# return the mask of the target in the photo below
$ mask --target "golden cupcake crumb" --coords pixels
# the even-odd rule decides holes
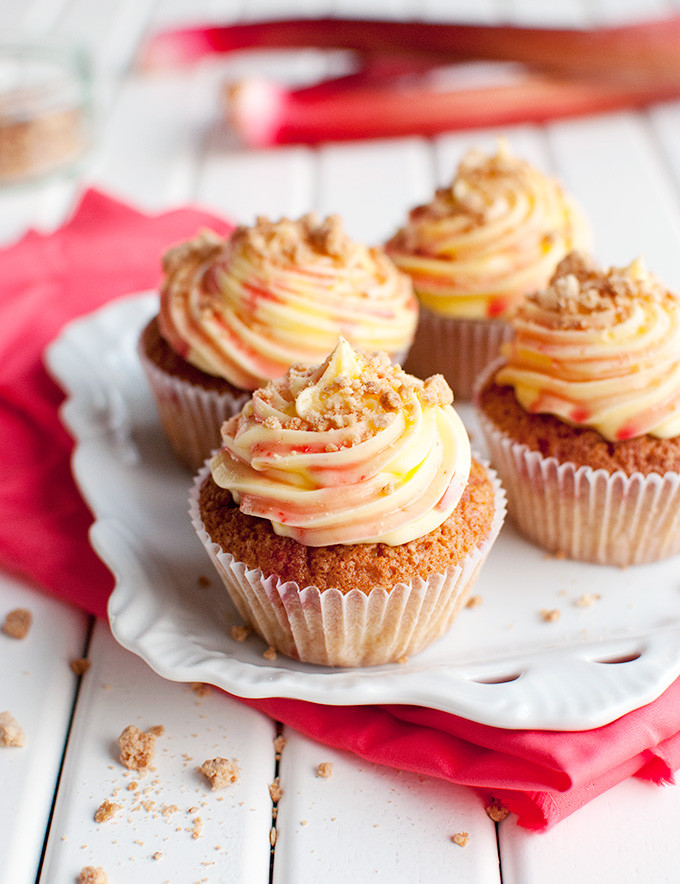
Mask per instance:
[[[503,821],[509,814],[509,810],[497,801],[493,800],[485,809],[487,816],[495,822]]]
[[[86,658],[76,658],[78,659],[71,660],[69,665],[71,669],[76,675],[80,676],[87,672],[91,665],[90,661]]]
[[[317,773],[317,777],[324,778],[328,778],[332,775],[333,767],[333,762],[323,762],[318,765]]]
[[[545,622],[555,622],[559,620],[561,616],[561,612],[557,609],[542,609],[540,613],[541,619]]]
[[[240,776],[240,768],[236,759],[232,760],[221,757],[217,757],[206,761],[197,769],[210,781],[212,790],[216,790],[224,788],[233,784],[239,780]]]
[[[80,872],[77,879],[77,884],[108,884],[108,878],[102,867],[85,866]]]
[[[451,838],[452,842],[462,847],[464,847],[468,844],[469,840],[469,836],[468,832],[459,832],[454,834]]]
[[[32,615],[30,611],[22,608],[18,608],[11,611],[7,614],[2,626],[2,631],[11,638],[22,640],[26,638],[30,630],[32,623]]]
[[[133,725],[128,725],[117,740],[120,748],[120,761],[124,766],[141,774],[145,774],[151,765],[154,756],[156,735],[150,732],[145,732]]]
[[[98,823],[102,823],[112,819],[116,812],[121,809],[121,805],[112,802],[107,799],[105,799],[94,814],[94,820]]]
[[[23,729],[12,715],[8,711],[0,712],[0,746],[11,747],[24,747],[26,742],[25,733]]]

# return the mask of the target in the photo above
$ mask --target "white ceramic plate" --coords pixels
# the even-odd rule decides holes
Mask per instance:
[[[158,303],[153,293],[127,297],[69,325],[47,351],[47,366],[68,394],[61,416],[77,442],[72,469],[95,518],[90,540],[117,579],[109,605],[110,626],[119,643],[142,657],[158,673],[172,680],[210,683],[245,698],[284,697],[329,704],[416,704],[448,711],[478,722],[508,728],[587,729],[601,725],[656,698],[680,672],[680,559],[623,570],[552,559],[526,542],[506,523],[474,590],[484,600],[478,607],[463,610],[448,635],[406,663],[361,669],[331,669],[303,664],[280,655],[272,663],[262,658],[266,646],[253,634],[243,644],[230,639],[230,626],[240,622],[188,520],[187,497],[192,476],[176,463],[164,438],[135,351],[138,333]],[[481,440],[469,407],[459,408],[479,449]],[[545,622],[543,611],[558,611],[559,619]],[[583,605],[583,596],[600,596],[591,605]]]

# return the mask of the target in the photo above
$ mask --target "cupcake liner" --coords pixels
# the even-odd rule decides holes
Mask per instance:
[[[165,372],[148,358],[140,345],[138,353],[157,405],[160,421],[174,452],[180,461],[192,471],[199,469],[209,454],[221,445],[220,429],[223,422],[240,411],[251,394],[247,391],[237,394],[205,389]]]
[[[477,377],[488,364],[498,358],[502,344],[512,339],[514,333],[511,324],[501,319],[475,319],[444,316],[421,306],[419,322],[414,341],[405,364],[405,370],[423,379],[434,373],[440,373],[444,375],[457,400],[468,400],[472,398],[474,384]]]
[[[653,562],[680,553],[680,473],[626,475],[622,470],[610,474],[605,470],[558,461],[513,440],[503,432],[478,408],[477,413],[487,443],[489,456],[506,489],[509,515],[527,538],[552,553],[591,563],[626,566]]]
[[[408,583],[399,583],[390,590],[377,589],[366,594],[357,589],[344,593],[332,588],[321,591],[313,586],[300,587],[295,581],[282,582],[276,575],[266,575],[259,569],[251,569],[211,540],[203,525],[198,504],[200,486],[209,469],[207,464],[196,477],[190,496],[190,515],[195,528],[241,617],[274,649],[304,662],[332,666],[363,666],[394,662],[416,653],[437,639],[449,628],[458,612],[467,599],[481,567],[501,528],[505,513],[505,496],[495,472],[488,468],[489,476],[494,485],[494,518],[487,538],[463,561],[443,574],[433,574],[426,580],[417,577]]]

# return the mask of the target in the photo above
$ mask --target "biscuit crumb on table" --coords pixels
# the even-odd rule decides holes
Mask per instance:
[[[32,615],[30,611],[26,609],[18,608],[9,612],[6,616],[2,626],[2,631],[11,638],[22,640],[26,638],[30,630],[32,623]]]
[[[464,847],[468,844],[469,836],[468,832],[459,832],[454,834],[451,838],[452,842],[462,847]]]
[[[77,884],[108,884],[108,878],[102,867],[85,866],[80,872],[77,879]]]
[[[239,780],[240,776],[240,768],[236,759],[232,760],[221,757],[216,758],[204,761],[198,769],[210,782],[213,790],[221,789],[233,784]]]
[[[11,747],[24,747],[26,741],[25,734],[23,729],[8,711],[0,712],[0,746]]]
[[[318,765],[317,772],[317,777],[324,778],[329,778],[332,774],[333,766],[333,762],[323,762]]]
[[[545,622],[555,622],[561,618],[561,612],[557,609],[542,609],[540,613],[541,619]]]
[[[133,725],[128,725],[117,740],[120,748],[120,761],[124,766],[141,774],[145,773],[151,765],[155,751],[156,734],[150,731],[146,733]]]
[[[500,802],[493,800],[490,804],[486,806],[485,810],[490,819],[491,819],[495,822],[499,822],[507,818],[509,811]]]
[[[600,599],[601,597],[599,593],[584,593],[577,599],[576,604],[577,607],[588,607],[592,605]]]
[[[86,658],[76,658],[78,659],[71,660],[69,665],[71,669],[76,675],[80,676],[87,672],[91,665],[90,661]]]
[[[110,820],[114,816],[117,811],[121,809],[121,805],[114,803],[107,799],[105,799],[94,814],[94,818],[95,822],[100,823]]]

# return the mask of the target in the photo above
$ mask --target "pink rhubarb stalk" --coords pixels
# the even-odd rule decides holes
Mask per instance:
[[[313,143],[374,137],[404,136],[413,134],[432,135],[449,130],[545,121],[559,118],[616,110],[680,96],[680,83],[622,85],[611,81],[559,80],[529,73],[523,81],[504,86],[448,92],[437,91],[417,85],[401,85],[394,89],[371,86],[324,91],[321,84],[311,89],[289,91],[269,81],[247,80],[226,89],[226,113],[245,144],[254,147],[291,143]]]
[[[226,26],[199,27],[165,31],[156,34],[142,49],[138,64],[146,68],[193,62],[209,54],[271,48],[345,48],[371,55],[412,55],[429,58],[440,63],[481,58],[516,61],[539,66],[557,72],[591,76],[610,75],[615,70],[623,78],[660,80],[676,82],[680,79],[680,14],[663,19],[614,27],[590,29],[563,29],[433,23],[414,21],[364,20],[325,18],[253,22]]]

